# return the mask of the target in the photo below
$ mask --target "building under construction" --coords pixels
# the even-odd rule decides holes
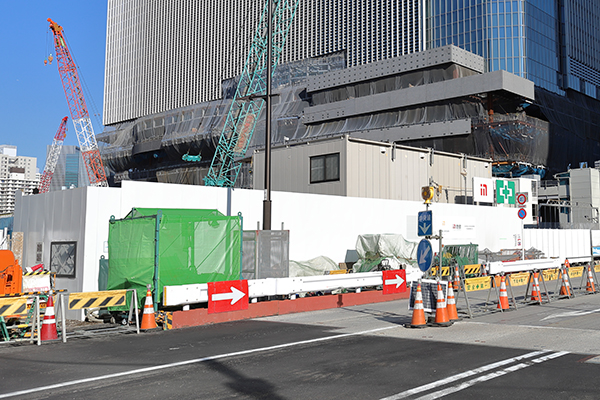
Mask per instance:
[[[341,134],[354,138],[413,146],[495,160],[497,172],[507,171],[507,177],[515,167],[521,168],[514,176],[525,174],[543,174],[548,162],[550,136],[548,122],[527,113],[535,98],[534,83],[505,71],[485,72],[484,59],[453,45],[346,69],[344,52],[280,65],[274,75],[273,86],[276,99],[272,108],[272,144],[286,146]],[[115,184],[125,179],[191,184],[202,184],[211,162],[235,90],[236,79],[223,82],[223,95],[221,99],[159,113],[113,125],[98,136],[98,140],[105,143],[102,152],[104,161],[114,172]],[[252,174],[263,173],[252,169],[252,150],[243,161],[244,166],[236,185],[249,188],[254,186]],[[250,150],[264,149],[265,126],[263,109],[250,144]],[[274,166],[275,173],[284,166]]]

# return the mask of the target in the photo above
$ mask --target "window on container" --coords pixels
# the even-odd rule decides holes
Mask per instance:
[[[333,153],[335,154],[330,154],[310,157],[310,183],[315,183],[335,181],[340,181],[340,153]]]
[[[51,242],[50,265],[50,271],[56,273],[56,277],[62,277],[75,278],[76,272],[76,252],[77,242]]]

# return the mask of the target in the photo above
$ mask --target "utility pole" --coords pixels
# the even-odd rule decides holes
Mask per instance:
[[[267,0],[268,4],[267,53],[266,88],[266,108],[265,112],[266,124],[265,157],[265,197],[263,203],[263,230],[271,230],[271,91],[272,69],[272,55],[273,17],[272,0]]]

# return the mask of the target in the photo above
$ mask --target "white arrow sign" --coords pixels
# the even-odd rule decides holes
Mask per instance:
[[[384,284],[387,285],[396,285],[396,288],[398,288],[405,282],[403,278],[397,274],[395,274],[395,279],[389,279],[385,280]]]
[[[236,288],[232,286],[230,287],[231,291],[232,292],[222,293],[217,293],[212,295],[212,299],[210,300],[214,301],[231,300],[231,305],[233,305],[245,296],[245,293]]]
[[[419,263],[422,264],[426,262],[426,257],[428,253],[426,250],[424,250],[420,253],[419,258]]]
[[[430,224],[424,223],[421,225],[419,225],[419,228],[422,233],[424,233],[428,231],[430,226],[432,225]]]

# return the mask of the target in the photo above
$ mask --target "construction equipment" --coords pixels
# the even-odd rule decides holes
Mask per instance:
[[[268,63],[269,13],[269,5],[274,4],[271,23],[272,37],[272,71],[277,66],[292,22],[296,12],[299,0],[266,0],[259,23],[252,42],[250,50],[233,99],[227,115],[209,171],[204,180],[206,186],[233,187],[242,165],[236,159],[244,156],[250,143],[259,117],[264,105],[267,82],[266,72]]]
[[[66,135],[68,118],[66,115],[62,120],[60,125],[56,133],[49,153],[47,159],[43,174],[38,187],[39,193],[44,193],[48,192],[53,175],[62,147]]]
[[[67,46],[63,33],[63,28],[48,18],[53,35],[58,68],[61,79],[73,122],[89,180],[91,186],[107,187],[108,185],[104,168],[94,132],[87,108],[77,69],[74,61]]]
[[[22,292],[22,269],[11,250],[0,250],[0,296],[12,295]]]

